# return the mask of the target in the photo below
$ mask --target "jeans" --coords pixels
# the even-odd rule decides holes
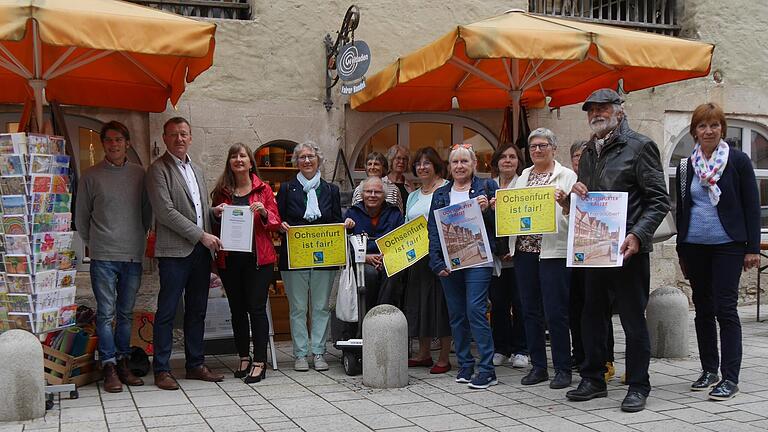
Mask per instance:
[[[514,267],[502,268],[500,276],[492,276],[489,293],[491,302],[491,323],[495,352],[509,357],[516,354],[528,354],[523,315],[519,291],[515,278],[515,271]]]
[[[649,253],[638,253],[624,261],[623,266],[618,268],[585,268],[585,300],[582,318],[582,335],[584,344],[585,360],[580,371],[581,377],[588,380],[601,387],[605,387],[606,362],[608,358],[607,349],[607,333],[611,327],[606,322],[606,317],[611,308],[611,302],[613,298],[613,307],[618,311],[626,338],[626,381],[630,391],[636,391],[648,397],[651,389],[648,372],[650,359],[650,340],[645,316],[645,312],[649,297],[650,274]]]
[[[230,308],[234,342],[240,357],[244,358],[249,357],[249,350],[252,339],[253,345],[253,361],[258,363],[267,362],[267,346],[269,335],[269,325],[266,308],[268,296],[268,290],[274,272],[273,263],[258,268],[254,253],[236,252],[230,252],[226,257],[225,268],[220,271],[222,281]]]
[[[552,359],[555,370],[570,371],[571,366],[570,351],[570,337],[568,316],[569,308],[570,271],[566,266],[566,259],[540,259],[539,254],[517,251],[514,256],[516,275],[523,309],[527,341],[533,368],[547,370],[547,359],[545,333],[545,321],[550,333]]]
[[[708,372],[716,373],[719,365],[723,378],[738,384],[742,355],[742,340],[741,325],[737,310],[739,282],[743,267],[745,250],[743,245],[733,243],[718,245],[703,245],[682,243],[679,247],[679,253],[685,266],[691,285],[693,301],[696,313],[694,319],[702,369]],[[716,321],[719,327],[721,353],[718,353],[718,335]],[[721,354],[722,362],[718,361]]]
[[[153,340],[154,346],[153,369],[155,374],[171,370],[169,362],[173,341],[172,335],[174,318],[180,297],[184,294],[184,336],[186,369],[194,369],[204,364],[204,334],[211,266],[211,254],[207,248],[198,242],[191,253],[185,257],[159,257],[160,290],[159,290],[155,319]]]
[[[314,354],[324,354],[326,350],[326,340],[330,319],[329,298],[337,270],[308,270],[287,270],[281,272],[289,305],[290,325],[294,356],[300,358],[307,356],[310,351]],[[307,327],[307,317],[308,309],[311,316],[310,331]]]
[[[475,361],[470,349],[471,339],[475,340],[480,357],[478,369],[482,372],[493,372],[495,369],[492,362],[494,347],[491,331],[486,315],[487,311],[489,286],[493,269],[489,267],[476,267],[453,271],[448,276],[441,278],[448,310],[450,323],[453,335],[456,354],[460,367],[474,369]]]
[[[98,337],[98,346],[99,354],[102,364],[111,363],[115,364],[117,360],[130,355],[130,341],[132,321],[132,314],[135,302],[136,294],[140,286],[142,273],[142,264],[138,262],[127,262],[92,260],[90,266],[90,274],[92,287],[96,301],[96,329]]]

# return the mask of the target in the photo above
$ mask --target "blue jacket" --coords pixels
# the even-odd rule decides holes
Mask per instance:
[[[453,185],[452,179],[449,183],[438,189],[434,192],[429,213],[428,224],[429,246],[429,264],[432,271],[436,274],[447,268],[441,247],[434,214],[434,210],[440,209],[450,205],[450,192]],[[477,177],[473,177],[471,186],[469,192],[469,197],[474,198],[484,194],[490,200],[495,194],[498,187],[495,181],[491,179],[482,179]],[[496,244],[495,239],[495,215],[493,210],[489,207],[483,214],[486,229],[492,251],[495,255]]]
[[[726,167],[717,183],[722,192],[716,209],[721,223],[727,234],[736,242],[745,244],[747,253],[756,254],[760,252],[760,218],[761,210],[759,200],[759,194],[753,167],[751,162],[747,155],[731,146]],[[694,179],[694,171],[690,158],[687,159],[687,176],[685,196],[685,200],[681,202],[682,195],[680,177],[680,168],[678,162],[676,177],[677,206],[676,211],[676,222],[678,234],[678,246],[687,235],[690,221],[692,202],[690,187],[691,183]]]
[[[288,182],[282,182],[276,198],[279,214],[282,220],[290,225],[306,225],[339,223],[343,222],[340,201],[340,195],[338,187],[321,179],[317,194],[321,217],[312,222],[306,221],[303,217],[306,210],[306,194],[298,180],[295,177]],[[279,250],[279,270],[288,270],[288,264],[285,234],[281,234],[282,240]]]
[[[376,254],[380,253],[375,240],[394,229],[400,226],[404,223],[404,218],[398,207],[384,201],[377,225],[373,226],[372,221],[365,208],[363,202],[359,202],[347,210],[345,217],[351,219],[356,223],[351,233],[356,234],[360,234],[364,232],[368,234],[367,253],[372,254]]]

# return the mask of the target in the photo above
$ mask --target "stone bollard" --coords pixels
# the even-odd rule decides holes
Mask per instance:
[[[375,388],[402,388],[408,384],[408,338],[406,318],[398,308],[392,305],[384,304],[375,307],[368,312],[363,321],[362,335],[363,339],[363,385]]]
[[[43,364],[43,351],[40,341],[32,334],[23,330],[10,330],[0,335],[0,379],[3,394],[0,400],[0,422],[11,421],[23,421],[43,417],[45,413],[45,384]]]
[[[672,287],[663,287],[655,290],[651,293],[646,312],[647,322],[650,338],[651,356],[658,358],[684,358],[689,356],[689,324],[688,320],[689,310],[688,299],[680,289]]]

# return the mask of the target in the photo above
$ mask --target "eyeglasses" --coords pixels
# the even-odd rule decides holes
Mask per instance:
[[[363,193],[366,195],[380,195],[384,194],[384,191],[380,190],[373,190],[367,189],[369,190],[363,190]]]
[[[296,159],[301,162],[307,161],[308,162],[314,161],[318,157],[315,155],[305,155],[297,157],[299,158]]]
[[[456,150],[460,148],[464,148],[468,150],[473,151],[473,148],[471,144],[467,143],[459,143],[451,146],[451,151]]]
[[[414,167],[418,168],[422,167],[427,168],[432,166],[432,164],[430,161],[426,160],[424,161],[422,161],[414,163]]]
[[[551,144],[547,143],[548,144],[533,144],[529,145],[529,149],[532,151],[536,151],[543,150],[547,149]]]
[[[407,163],[409,159],[408,157],[401,157],[403,156],[394,158],[395,161],[398,161]]]

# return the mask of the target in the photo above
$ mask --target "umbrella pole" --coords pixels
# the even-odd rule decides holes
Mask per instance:
[[[513,130],[512,139],[512,143],[517,143],[518,137],[520,130],[520,105],[522,90],[511,90],[510,94],[512,101],[512,109],[513,113],[512,132]]]
[[[42,132],[43,128],[43,113],[44,95],[43,95],[46,84],[45,80],[34,79],[30,79],[28,82],[33,91],[34,97],[35,110],[36,120],[38,128],[38,132]]]

